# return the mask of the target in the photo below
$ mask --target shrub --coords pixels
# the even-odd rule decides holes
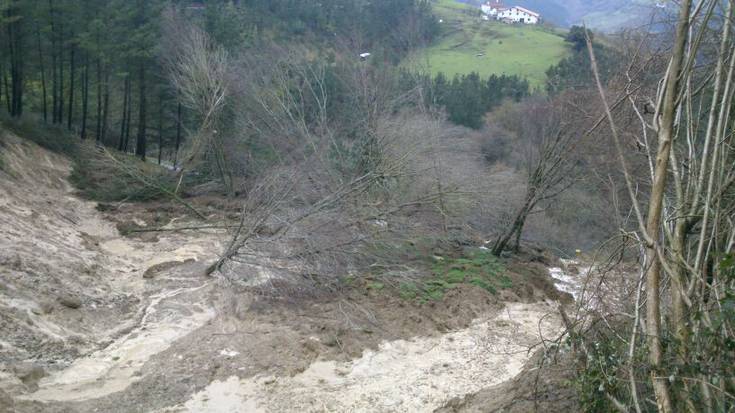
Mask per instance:
[[[481,136],[480,149],[485,160],[489,164],[494,164],[508,159],[512,149],[512,145],[510,143],[510,138],[506,132],[499,128],[495,127],[489,127],[487,133],[485,133]]]

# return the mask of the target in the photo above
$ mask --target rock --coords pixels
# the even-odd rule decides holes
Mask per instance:
[[[12,397],[5,391],[2,389],[0,389],[0,408],[7,408],[9,412],[10,411],[13,411],[14,401]]]
[[[43,301],[38,304],[38,307],[32,309],[32,312],[37,315],[44,315],[52,313],[54,309],[54,306],[52,302],[47,301]]]
[[[96,207],[97,210],[103,212],[116,210],[117,208],[114,206],[110,204],[102,203],[98,203]]]
[[[65,294],[58,297],[58,302],[62,305],[69,308],[73,309],[77,309],[82,306],[82,302],[80,298],[76,296],[69,294]]]
[[[302,345],[310,352],[318,354],[319,352],[319,345],[320,345],[319,341],[312,339],[309,339],[302,341]]]
[[[26,362],[22,363],[19,363],[13,366],[13,373],[27,386],[29,390],[34,391],[38,390],[38,381],[47,375],[43,367],[34,363]]]
[[[161,273],[169,270],[178,266],[190,263],[196,261],[190,258],[183,261],[170,261],[156,264],[150,267],[144,272],[143,277],[145,279],[151,279]]]
[[[157,266],[154,266],[149,268],[144,272],[143,277],[145,279],[151,279],[155,277],[155,276],[158,272],[158,268],[155,267]]]

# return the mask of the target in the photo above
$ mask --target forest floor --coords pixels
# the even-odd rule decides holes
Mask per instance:
[[[508,261],[509,278],[525,280],[499,295],[477,286],[460,284],[439,299],[426,302],[408,300],[388,291],[357,287],[327,296],[285,301],[272,301],[253,291],[235,289],[225,278],[205,276],[205,270],[221,250],[225,234],[216,230],[180,232],[146,232],[124,237],[117,228],[137,227],[154,228],[187,222],[184,211],[163,203],[101,205],[78,198],[67,180],[72,166],[68,160],[11,135],[0,139],[2,159],[0,175],[0,412],[193,412],[370,411],[421,412],[441,409],[491,411],[507,407],[486,401],[493,391],[511,396],[514,377],[534,369],[528,365],[545,340],[555,339],[563,330],[555,307],[568,297],[556,290],[544,259]],[[201,198],[196,206],[205,210],[213,201]]]

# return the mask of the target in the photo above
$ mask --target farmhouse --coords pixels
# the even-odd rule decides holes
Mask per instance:
[[[481,5],[481,9],[484,15],[493,17],[497,18],[497,15],[499,12],[507,9],[503,4],[501,0],[490,0],[485,3]]]
[[[488,20],[491,18],[509,23],[539,24],[540,19],[540,14],[525,8],[518,6],[508,7],[504,6],[501,0],[489,0],[481,6],[484,20]]]

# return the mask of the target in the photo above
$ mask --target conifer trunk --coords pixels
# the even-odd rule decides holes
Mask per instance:
[[[109,69],[107,65],[103,68],[104,78],[104,85],[103,89],[104,91],[103,102],[102,117],[103,115],[102,124],[101,137],[100,139],[102,143],[106,142],[107,138],[108,127],[109,113],[110,89],[109,74]]]
[[[63,29],[63,24],[59,23],[59,40],[58,44],[60,49],[59,52],[58,67],[59,65],[59,89],[58,96],[59,94],[58,103],[58,123],[63,125],[64,107],[65,80],[64,77],[64,58]]]
[[[67,129],[70,130],[72,129],[73,121],[73,114],[75,94],[75,88],[76,66],[76,58],[75,54],[76,50],[76,46],[72,43],[70,50],[70,75],[69,98],[68,108],[67,123]]]
[[[47,123],[48,119],[47,96],[47,89],[45,71],[44,57],[42,45],[40,29],[37,23],[36,25],[37,44],[39,59],[39,66],[41,82],[42,93],[42,97],[43,115],[44,123]]]
[[[139,64],[138,72],[139,84],[139,110],[138,127],[136,145],[135,155],[141,158],[144,162],[146,158],[147,143],[146,140],[146,116],[147,112],[146,103],[146,86],[145,67],[142,61]]]
[[[162,160],[163,138],[163,118],[164,114],[163,109],[163,92],[161,92],[159,96],[159,101],[158,124],[158,164],[161,165]]]
[[[180,147],[182,131],[182,105],[179,100],[177,104],[177,128],[176,135],[175,150],[173,164],[174,170],[177,166],[178,154]]]
[[[87,54],[85,54],[84,63],[84,68],[82,76],[82,119],[80,135],[81,139],[86,139],[87,122],[88,114],[89,75],[89,58]]]
[[[127,144],[126,139],[126,129],[128,117],[128,109],[129,87],[129,77],[130,76],[126,75],[124,81],[123,101],[122,108],[122,116],[119,142],[118,146],[118,150],[122,151],[126,149]]]

